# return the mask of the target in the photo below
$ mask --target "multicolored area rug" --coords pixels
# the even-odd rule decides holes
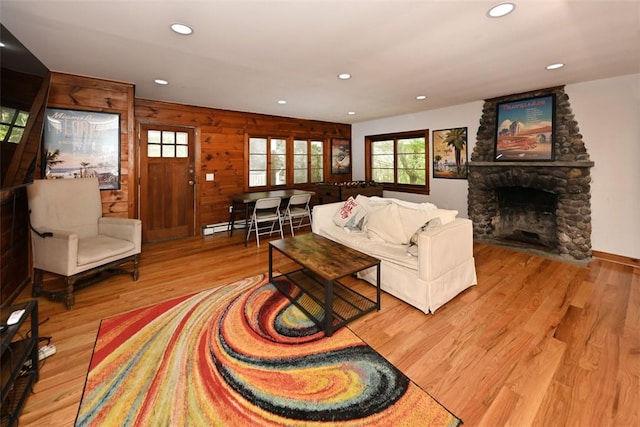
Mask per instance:
[[[75,426],[419,426],[457,426],[462,422],[427,394],[347,328],[341,328],[329,339],[262,275],[102,320],[97,338]]]

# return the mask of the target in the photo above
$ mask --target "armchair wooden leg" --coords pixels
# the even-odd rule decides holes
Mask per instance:
[[[65,280],[66,284],[66,289],[64,297],[64,302],[67,309],[71,309],[75,302],[74,291],[75,278],[72,276],[67,276]]]
[[[138,270],[139,260],[139,256],[136,254],[133,259],[133,270],[132,275],[133,281],[137,281],[139,276]]]

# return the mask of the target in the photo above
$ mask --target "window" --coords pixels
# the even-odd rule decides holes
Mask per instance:
[[[284,186],[287,182],[287,143],[286,139],[268,137],[264,138],[251,137],[249,140],[249,187],[259,187]]]
[[[272,137],[249,137],[248,144],[248,188],[264,187],[267,189],[280,186],[307,184],[324,181],[324,141],[309,139],[300,139]]]
[[[0,112],[0,139],[4,142],[18,144],[24,132],[29,115],[29,112],[13,108],[2,106]]]
[[[323,142],[315,140],[294,140],[293,145],[293,184],[323,182]]]
[[[369,136],[365,137],[365,171],[367,180],[373,180],[382,184],[386,190],[399,191],[425,194],[429,194],[428,167],[428,141],[429,129],[392,134]]]

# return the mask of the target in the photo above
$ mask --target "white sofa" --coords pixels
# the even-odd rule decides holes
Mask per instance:
[[[473,253],[472,221],[457,217],[457,211],[440,209],[430,203],[414,203],[388,198],[358,196],[348,201],[314,206],[313,213],[312,232],[375,257],[381,260],[381,289],[426,313],[432,313],[464,290],[477,283]],[[359,276],[372,284],[376,283],[375,267],[361,272]],[[417,246],[411,244],[410,240],[416,242]]]

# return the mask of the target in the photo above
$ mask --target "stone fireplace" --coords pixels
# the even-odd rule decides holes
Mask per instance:
[[[584,261],[591,258],[590,168],[594,165],[587,152],[563,87],[559,87],[487,100],[484,105],[476,142],[469,165],[469,185],[468,204],[469,218],[473,221],[474,239],[481,242],[504,244],[540,250],[573,260]],[[495,146],[497,103],[542,96],[555,93],[555,114],[554,161],[495,161]]]

